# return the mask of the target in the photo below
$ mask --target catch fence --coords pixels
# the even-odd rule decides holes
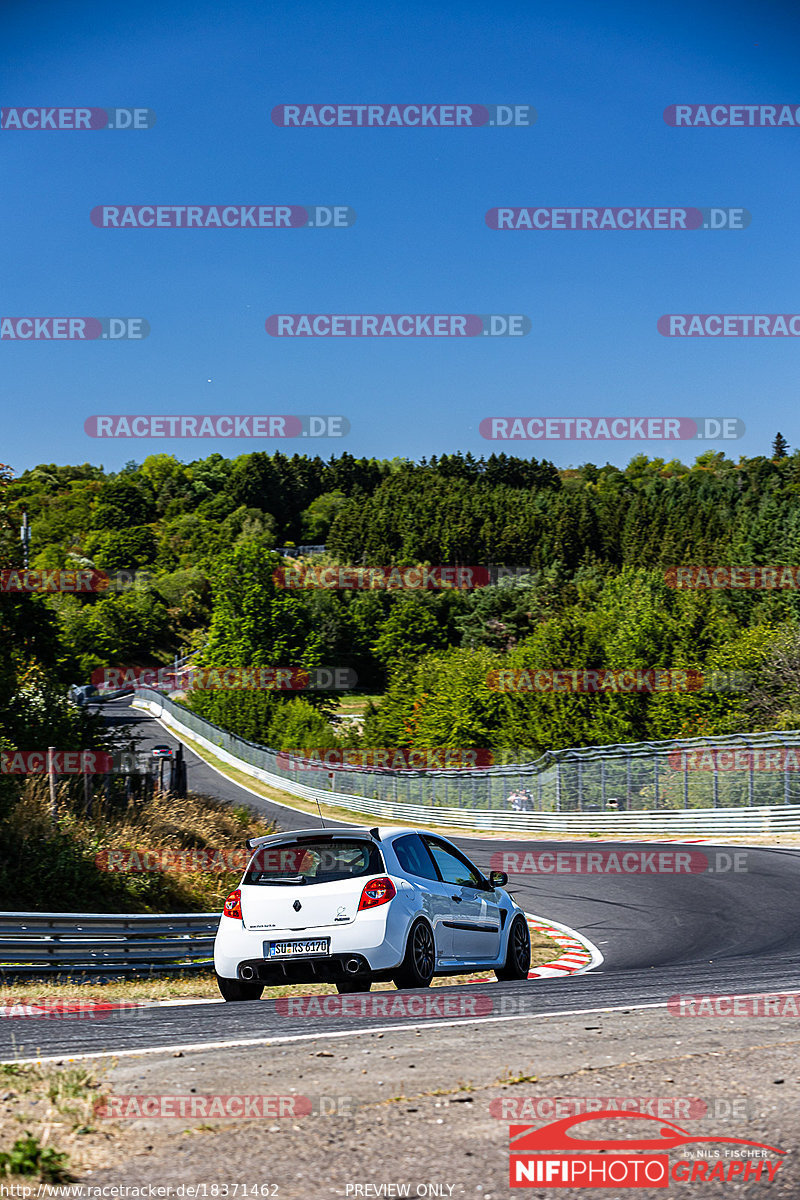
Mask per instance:
[[[525,814],[630,814],[800,805],[800,730],[553,750],[528,761],[501,762],[489,767],[418,770],[318,762],[303,757],[303,752],[271,749],[229,733],[153,689],[138,688],[135,702],[254,769],[295,794],[323,794],[346,807],[348,799],[414,807]],[[359,805],[360,811],[373,811],[366,805]]]

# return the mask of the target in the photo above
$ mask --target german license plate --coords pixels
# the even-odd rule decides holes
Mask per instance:
[[[264,949],[266,959],[318,956],[325,956],[329,954],[329,938],[320,938],[316,939],[306,939],[272,942],[265,943]]]

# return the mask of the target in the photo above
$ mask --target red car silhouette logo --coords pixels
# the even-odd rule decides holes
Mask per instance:
[[[665,1151],[679,1146],[700,1143],[725,1143],[757,1147],[781,1155],[787,1153],[775,1147],[741,1138],[718,1136],[695,1136],[680,1127],[656,1117],[629,1111],[605,1111],[571,1116],[541,1127],[510,1125],[510,1150],[515,1153],[534,1151],[587,1151],[601,1149]],[[575,1125],[600,1119],[612,1119],[654,1123],[659,1127],[658,1135],[650,1138],[613,1140],[575,1137],[568,1132]]]

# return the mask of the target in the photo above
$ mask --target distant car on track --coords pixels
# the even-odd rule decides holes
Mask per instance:
[[[530,935],[524,912],[503,889],[509,878],[502,872],[491,872],[488,879],[450,840],[421,830],[353,827],[294,831],[248,841],[254,852],[240,884],[226,899],[215,942],[214,961],[220,992],[227,1001],[258,1000],[266,986],[290,982],[333,981],[340,993],[369,991],[373,981],[391,979],[399,989],[427,987],[435,975],[451,975],[484,969],[493,970],[499,980],[526,979],[530,969]]]

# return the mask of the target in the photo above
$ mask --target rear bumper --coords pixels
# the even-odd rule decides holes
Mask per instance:
[[[359,960],[361,973],[377,974],[391,971],[399,965],[404,956],[408,918],[399,907],[391,903],[376,910],[361,912],[351,923],[325,926],[300,931],[280,929],[246,930],[241,921],[222,916],[214,947],[214,963],[217,974],[230,979],[242,978],[241,967],[246,966],[255,969],[257,978],[266,982],[309,982],[356,977],[345,970],[345,963],[354,958]],[[311,938],[330,938],[330,953],[326,956],[283,960],[265,960],[264,942]]]

